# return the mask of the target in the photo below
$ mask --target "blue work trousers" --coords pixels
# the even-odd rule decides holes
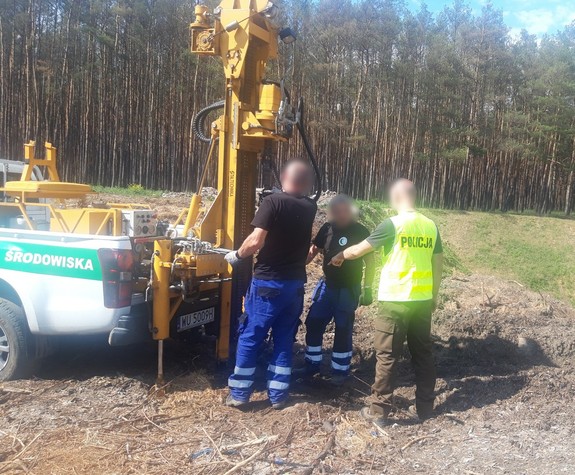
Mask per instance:
[[[306,321],[306,352],[305,359],[308,372],[312,374],[319,372],[322,359],[322,349],[323,337],[327,326],[333,318],[335,325],[335,334],[332,355],[331,366],[334,374],[349,374],[352,352],[352,343],[353,327],[360,294],[360,285],[349,288],[337,288],[328,286],[324,280],[320,280],[315,289],[312,303]]]
[[[233,398],[239,401],[248,401],[253,390],[254,378],[258,353],[270,329],[272,330],[273,346],[273,353],[268,366],[267,377],[268,396],[272,403],[281,402],[287,398],[292,368],[293,339],[299,323],[299,318],[303,310],[304,282],[297,280],[267,280],[253,279],[245,299],[245,319],[240,325],[234,373],[229,377],[228,384]]]

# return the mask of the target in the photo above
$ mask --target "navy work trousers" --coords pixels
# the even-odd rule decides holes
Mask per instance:
[[[271,328],[273,341],[273,353],[268,366],[267,377],[268,397],[273,404],[287,399],[292,367],[293,339],[299,323],[299,318],[303,310],[304,282],[299,280],[267,280],[253,279],[245,299],[245,318],[240,326],[234,373],[229,377],[228,384],[233,398],[239,401],[248,401],[252,393],[258,353]]]
[[[322,279],[318,283],[314,292],[313,302],[305,322],[306,326],[306,352],[305,359],[308,371],[312,373],[318,373],[322,359],[322,349],[323,337],[327,326],[333,318],[335,325],[335,333],[331,364],[332,370],[335,374],[348,374],[352,356],[352,342],[353,328],[360,292],[360,284],[353,288],[337,288],[331,287]]]

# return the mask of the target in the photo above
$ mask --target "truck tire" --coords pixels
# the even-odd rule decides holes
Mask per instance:
[[[19,378],[26,377],[31,367],[32,360],[29,354],[31,335],[27,325],[23,311],[19,306],[5,299],[0,298],[0,381],[5,381]]]

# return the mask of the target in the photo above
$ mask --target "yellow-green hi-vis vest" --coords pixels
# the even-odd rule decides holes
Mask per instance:
[[[432,260],[438,234],[437,228],[434,222],[418,212],[403,212],[396,216],[391,218],[395,229],[395,240],[391,251],[383,257],[383,265],[379,289],[378,300],[390,302],[420,301],[431,300],[433,296],[433,283]]]

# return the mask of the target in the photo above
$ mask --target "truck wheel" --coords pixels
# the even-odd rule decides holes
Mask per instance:
[[[15,379],[26,376],[28,371],[31,367],[29,355],[29,344],[31,336],[25,320],[24,314],[21,308],[15,304],[7,300],[0,298],[0,381],[5,381]]]

